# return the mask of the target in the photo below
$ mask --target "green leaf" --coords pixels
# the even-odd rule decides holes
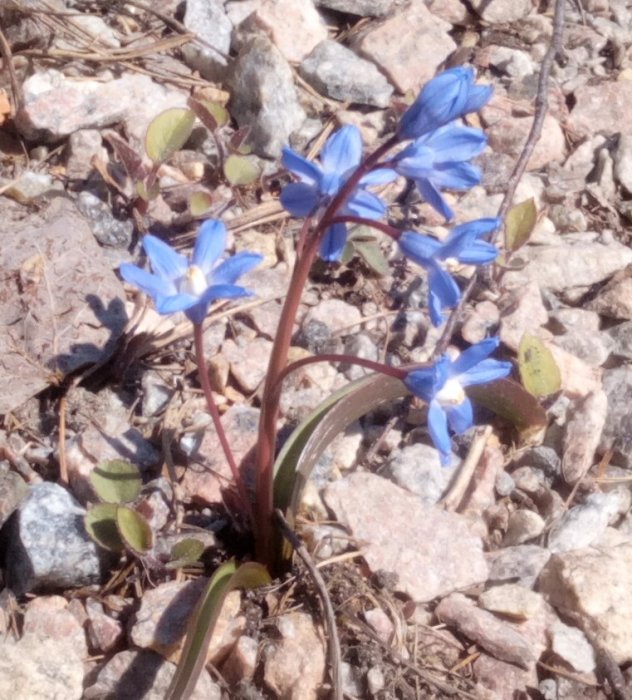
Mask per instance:
[[[233,155],[228,156],[224,163],[224,174],[226,178],[231,185],[247,185],[257,181],[261,174],[261,169],[255,156]]]
[[[189,210],[192,216],[197,217],[202,215],[209,211],[213,203],[213,198],[211,193],[206,191],[201,190],[192,193],[189,199]]]
[[[210,580],[195,609],[190,621],[185,643],[176,671],[166,695],[166,700],[183,700],[189,697],[194,689],[200,674],[205,664],[207,651],[224,601],[229,592],[237,588],[252,588],[269,584],[272,580],[263,565],[251,562],[246,563],[237,568],[234,560],[221,565]]]
[[[161,113],[151,121],[147,130],[145,141],[146,152],[150,159],[157,163],[165,161],[182,148],[188,139],[192,131],[195,119],[195,115],[191,110],[183,108],[171,108]]]
[[[120,535],[126,545],[136,554],[141,555],[150,550],[153,545],[153,534],[150,526],[146,519],[132,509],[125,506],[118,506],[116,512],[116,525]]]
[[[179,568],[190,565],[198,561],[204,551],[205,547],[204,543],[194,538],[187,538],[177,543],[172,547],[170,555],[170,561],[167,565],[167,568]]]
[[[352,258],[354,257],[355,253],[353,242],[349,240],[347,240],[342,253],[338,261],[343,265],[348,265]]]
[[[369,267],[380,276],[386,276],[390,274],[391,269],[389,264],[382,252],[379,244],[377,240],[363,242],[354,240],[353,245],[356,251]]]
[[[94,505],[90,508],[84,517],[84,521],[87,533],[97,544],[106,549],[118,552],[124,550],[124,544],[118,531],[116,523],[116,513],[118,505],[109,503],[102,503]]]
[[[545,397],[558,391],[561,387],[561,378],[559,369],[550,351],[539,338],[525,333],[522,338],[518,350],[518,365],[522,383],[529,393],[537,397]]]
[[[127,503],[135,500],[140,492],[142,484],[140,472],[135,465],[125,460],[111,460],[99,464],[90,474],[90,481],[95,492],[101,500],[107,503]]]
[[[213,132],[224,125],[229,121],[230,115],[224,106],[218,103],[208,100],[197,100],[193,98],[189,98],[187,104],[208,130]]]
[[[505,221],[505,246],[507,250],[511,252],[515,251],[526,243],[534,229],[537,221],[537,211],[534,199],[530,198],[512,207],[508,212]]]
[[[160,185],[158,180],[153,180],[152,184],[148,187],[146,181],[138,181],[136,184],[136,191],[139,197],[145,201],[150,201],[157,198],[160,192]]]

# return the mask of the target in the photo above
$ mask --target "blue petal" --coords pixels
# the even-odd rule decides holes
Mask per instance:
[[[406,387],[416,396],[429,403],[433,400],[438,391],[443,387],[449,376],[450,362],[448,358],[444,356],[438,359],[432,366],[419,368],[408,373],[404,380]]]
[[[405,256],[420,265],[425,267],[429,264],[429,260],[434,256],[441,247],[441,243],[435,239],[429,236],[412,231],[404,231],[398,239],[398,244],[401,251]]]
[[[321,178],[322,172],[320,167],[314,163],[308,160],[289,148],[284,148],[281,162],[284,167],[300,178],[301,181],[312,185],[317,185]]]
[[[493,244],[482,241],[474,241],[459,254],[458,259],[460,263],[467,264],[480,265],[492,262],[498,257],[498,249]]]
[[[489,85],[471,85],[464,108],[463,114],[479,111],[491,98],[494,91],[493,86]]]
[[[153,271],[158,275],[167,279],[176,281],[186,273],[188,266],[188,262],[185,256],[178,253],[170,246],[156,237],[150,234],[146,234],[143,239],[142,244],[149,258]]]
[[[248,297],[254,295],[250,291],[241,286],[229,284],[213,284],[200,296],[200,301],[207,304],[211,303],[219,299],[230,299]]]
[[[430,402],[428,413],[428,427],[433,443],[441,454],[441,461],[444,466],[448,464],[450,460],[451,450],[451,443],[448,431],[447,420],[447,416],[438,401],[434,400]]]
[[[382,200],[376,195],[363,189],[358,189],[349,199],[343,209],[343,213],[350,213],[354,215],[369,219],[378,219],[382,217],[386,211],[386,207]]]
[[[434,162],[449,162],[469,160],[478,155],[485,149],[487,139],[483,131],[476,128],[463,126],[456,124],[450,124],[422,138],[421,142],[434,151]]]
[[[301,218],[310,215],[317,207],[319,203],[319,190],[314,186],[303,183],[290,183],[284,187],[281,193],[280,200],[283,207],[293,216]]]
[[[213,285],[233,284],[242,275],[248,272],[263,261],[263,256],[259,254],[243,251],[232,256],[222,263],[212,272],[211,281]]]
[[[480,237],[486,235],[499,228],[501,220],[497,218],[486,218],[465,223],[454,227],[444,243],[438,256],[442,259],[453,257],[464,263],[489,262],[497,257],[497,252],[491,244],[475,240]],[[478,256],[481,260],[471,260],[472,256]]]
[[[396,179],[398,175],[396,171],[390,168],[378,168],[371,171],[362,177],[359,184],[363,186],[388,184]]]
[[[134,285],[155,300],[159,298],[173,294],[177,291],[175,286],[171,281],[150,273],[136,266],[129,263],[122,263],[119,268],[120,273],[123,279],[127,282]]]
[[[442,215],[446,220],[450,220],[454,218],[454,213],[442,196],[438,189],[434,187],[434,186],[430,180],[423,178],[415,180],[416,185],[425,201]]]
[[[189,294],[183,293],[179,293],[163,299],[156,303],[156,309],[161,314],[169,314],[185,310],[196,304],[200,301],[199,297]]]
[[[455,226],[446,240],[449,241],[459,238],[466,233],[475,238],[479,238],[499,229],[502,224],[502,219],[495,217],[488,217],[475,220]]]
[[[501,361],[489,358],[482,361],[459,376],[459,381],[463,387],[474,385],[489,383],[508,376],[512,371],[512,363]]]
[[[429,177],[436,189],[466,190],[480,183],[481,179],[481,172],[479,168],[467,162],[456,162],[452,163],[447,163],[437,164]]]
[[[208,311],[208,304],[198,302],[198,303],[185,310],[184,312],[188,319],[193,323],[197,325],[202,324],[207,315]]]
[[[450,427],[456,434],[461,434],[470,428],[473,424],[473,411],[472,404],[469,398],[466,397],[462,403],[455,406],[446,407],[447,418]]]
[[[458,286],[451,276],[439,265],[432,259],[427,267],[428,271],[428,280],[430,288],[429,293],[429,307],[431,318],[433,325],[438,326],[442,324],[444,319],[443,310],[455,307],[458,303],[460,298],[460,291]]]
[[[224,252],[226,246],[227,232],[224,223],[218,220],[211,219],[204,222],[201,226],[199,230],[192,257],[192,263],[200,268],[205,275],[211,271],[214,265]]]
[[[490,337],[473,345],[461,353],[452,364],[451,376],[455,376],[463,374],[493,353],[500,346],[500,339],[497,337]]]
[[[343,223],[338,223],[329,227],[322,239],[319,252],[322,259],[329,262],[334,262],[339,260],[342,254],[347,238],[347,226]]]
[[[324,172],[334,172],[342,175],[352,168],[357,167],[361,160],[362,156],[362,141],[359,129],[353,125],[346,125],[333,134],[327,141],[323,147],[320,154],[320,159]]]
[[[444,312],[444,306],[439,296],[431,289],[429,292],[428,303],[428,309],[432,325],[437,328],[441,326],[446,319]]]
[[[405,177],[414,179],[420,177],[428,177],[433,173],[435,152],[423,144],[421,140],[417,140],[401,152],[394,160],[394,166],[397,172]]]

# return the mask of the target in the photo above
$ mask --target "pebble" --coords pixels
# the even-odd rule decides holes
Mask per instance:
[[[625,359],[632,360],[632,321],[626,321],[610,328],[607,332],[612,339],[614,344],[612,349],[613,355]]]
[[[608,402],[608,411],[599,446],[599,451],[603,452],[612,447],[614,451],[612,463],[628,468],[632,467],[632,414],[629,409],[632,402],[632,367],[625,365],[617,368],[605,370],[603,376],[603,389],[606,394]]]
[[[230,685],[236,685],[241,681],[250,681],[253,679],[257,664],[258,650],[259,645],[256,639],[243,635],[237,639],[221,669],[222,676]]]
[[[539,536],[543,531],[545,526],[545,522],[539,514],[531,510],[521,509],[510,514],[507,531],[503,540],[504,547],[522,544]]]
[[[228,64],[228,57],[231,46],[231,35],[233,26],[224,9],[224,3],[220,0],[187,0],[183,23],[186,28],[197,35],[201,41],[195,41],[187,43],[180,49],[185,60],[190,67],[200,72],[201,76],[207,80],[214,81],[221,79],[225,75]]]
[[[29,489],[26,483],[22,477],[16,473],[7,469],[5,463],[0,462],[0,528],[5,523],[14,511],[18,508],[20,504],[28,495]]]
[[[375,342],[369,334],[364,332],[350,333],[346,339],[344,345],[344,354],[350,355],[359,358],[371,360],[375,362],[379,361],[379,350]],[[348,380],[353,381],[369,374],[371,371],[367,369],[351,363],[342,363],[339,368]]]
[[[356,306],[339,299],[324,299],[307,311],[301,324],[304,330],[310,323],[317,322],[324,325],[328,329],[330,334],[349,329],[347,333],[356,333],[360,322],[362,318],[361,312]],[[325,333],[320,326],[320,334]]]
[[[241,390],[247,394],[253,393],[261,388],[266,375],[273,342],[264,338],[247,339],[239,337],[235,340],[229,339],[222,344],[222,354],[229,364],[231,373]]]
[[[6,182],[2,181],[2,189],[4,195],[13,199],[21,204],[30,204],[53,188],[53,179],[48,173],[39,173],[27,170],[20,175],[17,179],[10,184]]]
[[[142,392],[142,414],[146,417],[152,417],[162,412],[167,406],[174,393],[174,389],[169,386],[164,378],[164,373],[154,370],[147,370],[143,375],[141,380]]]
[[[541,609],[543,605],[543,600],[540,594],[534,592],[528,588],[518,584],[506,584],[489,588],[479,596],[478,602],[481,607],[491,612],[506,616],[514,620],[524,620],[534,617]]]
[[[32,486],[29,496],[20,505],[8,537],[6,572],[9,586],[18,597],[30,592],[62,590],[99,583],[106,569],[108,557],[87,535],[83,522],[85,512],[65,488],[51,482],[42,482]]]
[[[88,656],[88,651],[85,632],[82,625],[71,611],[67,600],[61,596],[39,596],[28,602],[25,612],[22,629],[22,635],[31,635],[42,638],[51,639],[69,644],[80,659],[85,660]]]
[[[530,0],[473,0],[472,7],[481,17],[485,21],[491,23],[502,23],[513,22],[524,19],[532,10],[533,6]]]
[[[379,17],[388,13],[394,5],[397,0],[315,0],[316,5],[325,8],[363,17]]]
[[[616,133],[623,135],[632,135],[632,124],[628,118],[632,107],[632,81],[628,80],[620,81],[610,81],[605,80],[592,84],[581,85],[574,91],[575,105],[569,117],[569,127],[579,136],[592,136],[599,132],[609,135]],[[597,45],[588,39],[589,43],[598,51]]]
[[[589,393],[585,398],[576,401],[573,406],[564,429],[562,467],[562,473],[566,482],[573,485],[586,474],[595,460],[595,454],[600,442],[608,411],[608,401],[606,393],[602,390]]]
[[[112,212],[112,207],[104,202],[92,192],[85,190],[80,193],[77,199],[77,206],[80,212],[85,216],[96,239],[102,245],[117,248],[127,248],[131,245],[134,228],[133,222],[129,219],[117,219]]]
[[[385,108],[388,107],[393,90],[382,73],[380,73],[374,64],[359,57],[352,51],[336,41],[327,40],[320,42],[301,64],[300,71],[304,79],[321,94],[336,100]]]
[[[571,668],[580,673],[591,673],[595,671],[596,666],[594,650],[583,632],[579,629],[565,624],[561,620],[557,620],[550,629],[551,643],[551,650],[560,658],[568,664]]]
[[[632,319],[632,270],[626,269],[615,275],[597,295],[594,299],[590,301],[588,307],[599,314],[608,318],[627,321]]]
[[[65,151],[66,163],[66,176],[72,180],[87,180],[93,171],[91,160],[95,156],[107,161],[107,152],[102,143],[102,137],[101,132],[95,129],[81,129],[69,135]]]
[[[125,631],[121,622],[104,612],[103,605],[93,598],[87,598],[85,605],[87,616],[86,630],[89,643],[92,650],[98,653],[107,653],[113,650],[124,639]]]

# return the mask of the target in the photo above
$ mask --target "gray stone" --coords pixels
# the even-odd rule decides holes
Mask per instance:
[[[616,150],[614,154],[615,176],[619,183],[630,193],[632,193],[632,134],[622,134],[619,138]]]
[[[396,0],[315,0],[315,4],[318,6],[364,17],[378,17],[387,14],[394,5]]]
[[[550,480],[561,475],[561,460],[556,450],[545,445],[538,445],[540,446],[525,450],[515,462],[515,467],[528,466],[542,471]]]
[[[53,188],[53,178],[47,173],[39,173],[28,170],[22,173],[17,179],[11,182],[0,181],[2,189],[2,193],[21,204],[31,204],[35,200],[40,197]]]
[[[632,413],[629,408],[632,403],[632,366],[623,366],[617,368],[606,370],[603,375],[603,387],[608,399],[608,412],[599,447],[602,452],[610,448],[614,449],[613,460],[614,464],[628,468],[632,468]]]
[[[522,509],[512,513],[509,517],[508,528],[503,541],[504,547],[514,545],[523,544],[528,541],[537,537],[543,532],[545,525],[543,518],[537,513],[530,510]]]
[[[431,505],[439,501],[447,489],[461,461],[454,454],[448,467],[442,467],[438,451],[434,447],[421,443],[406,446],[395,452],[388,464],[388,469],[395,483],[420,497],[420,501],[425,504]]]
[[[154,416],[165,409],[174,393],[174,390],[164,381],[162,373],[154,370],[149,370],[143,374],[141,382],[143,392],[142,407],[143,416],[148,417]]]
[[[28,495],[29,489],[23,478],[18,474],[9,470],[7,463],[0,463],[0,527],[3,525],[24,499]]]
[[[531,75],[535,72],[536,65],[527,52],[503,46],[494,47],[491,55],[490,64],[512,78],[519,80]]]
[[[382,107],[388,106],[393,90],[384,76],[378,70],[374,64],[359,57],[352,51],[336,41],[327,40],[320,43],[303,61],[300,67],[301,74],[319,93],[336,100]]]
[[[487,22],[494,23],[501,23],[512,22],[520,20],[527,16],[533,8],[532,0],[473,0],[472,5],[473,9]]]
[[[602,132],[607,135],[618,133],[625,135],[632,135],[632,122],[629,117],[632,106],[632,80],[613,81],[603,80],[592,84],[581,85],[574,92],[576,103],[570,115],[568,125],[579,136],[593,136],[598,132]],[[595,51],[599,51],[598,44],[604,45],[604,40],[595,42],[592,37],[597,36],[593,31],[587,40]]]
[[[364,332],[350,334],[345,340],[344,349],[344,353],[356,357],[374,361],[378,361],[379,357],[379,351],[377,346],[369,334]],[[357,380],[371,371],[351,363],[344,363],[339,368],[350,381]]]
[[[551,649],[555,654],[566,662],[576,671],[580,673],[592,673],[596,667],[594,650],[583,632],[578,628],[569,626],[558,620],[553,625],[550,630],[551,640]]]
[[[85,512],[65,489],[51,482],[42,482],[32,487],[30,495],[21,505],[11,523],[7,552],[7,572],[8,584],[18,596],[35,591],[49,591],[100,583],[108,559],[86,532],[83,520]]]
[[[95,156],[101,156],[105,161],[107,152],[103,146],[101,132],[95,129],[82,129],[71,134],[69,137],[66,149],[66,174],[69,179],[87,179],[93,170],[91,159]]]
[[[613,340],[614,344],[612,350],[613,355],[626,359],[632,360],[632,321],[626,321],[609,329],[607,332]]]
[[[608,411],[608,402],[606,394],[602,389],[591,393],[574,404],[564,430],[563,445],[562,472],[566,483],[574,484],[586,474],[595,461],[595,453],[600,441]]]
[[[272,157],[279,156],[283,147],[288,144],[291,133],[299,128],[306,116],[299,103],[290,67],[277,48],[267,39],[259,36],[247,41],[234,63],[227,81],[232,92],[231,113],[240,126],[249,126],[252,130],[249,137],[249,142],[257,154]]]
[[[487,557],[490,568],[488,580],[492,582],[500,582],[515,579],[522,585],[528,588],[532,588],[540,573],[551,555],[550,551],[536,545],[518,545],[508,547],[489,553]]]
[[[116,248],[128,248],[131,244],[134,227],[133,222],[129,219],[118,219],[114,217],[111,207],[90,191],[84,191],[79,194],[77,201],[77,207],[90,223],[91,230],[98,242],[105,246]]]
[[[231,42],[232,24],[225,11],[224,4],[221,0],[187,0],[183,23],[190,31],[194,32],[201,41],[194,41],[184,45],[181,50],[186,62],[195,70],[199,71],[202,77],[208,80],[218,80],[222,78],[226,71]]]

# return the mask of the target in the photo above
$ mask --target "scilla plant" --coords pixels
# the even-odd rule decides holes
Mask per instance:
[[[468,386],[487,383],[508,376],[512,365],[490,357],[499,344],[496,338],[485,339],[455,357],[443,354],[423,366],[397,367],[345,355],[322,355],[287,364],[293,329],[308,276],[317,257],[330,263],[340,260],[349,236],[348,226],[371,226],[392,239],[405,257],[426,271],[429,291],[427,307],[431,322],[439,327],[460,300],[461,290],[449,270],[452,262],[481,266],[495,261],[498,251],[487,238],[502,225],[499,219],[485,218],[456,225],[442,242],[425,232],[393,226],[386,220],[387,206],[372,189],[402,176],[413,181],[426,202],[449,222],[455,216],[443,194],[445,190],[464,190],[480,182],[481,173],[470,161],[487,145],[483,131],[463,124],[463,117],[480,109],[491,97],[491,87],[476,83],[473,68],[459,67],[446,71],[430,81],[400,119],[394,134],[374,151],[365,155],[359,129],[345,125],[327,140],[316,163],[286,147],[281,161],[294,178],[281,192],[281,203],[292,216],[302,219],[296,247],[296,259],[279,321],[263,389],[256,458],[256,487],[253,499],[244,484],[214,404],[203,354],[202,323],[213,300],[240,298],[250,293],[235,282],[262,259],[255,253],[240,253],[218,263],[226,247],[226,231],[222,222],[211,220],[202,224],[190,261],[150,234],[142,240],[153,272],[129,264],[121,265],[121,275],[153,298],[158,312],[166,314],[183,311],[192,322],[201,384],[217,431],[240,495],[243,509],[253,528],[257,561],[276,574],[284,563],[283,543],[273,517],[275,507],[285,510],[290,520],[300,499],[300,490],[319,451],[319,426],[341,427],[382,401],[411,393],[428,404],[428,431],[445,464],[451,455],[450,432],[461,433],[473,425],[472,405],[465,391]],[[278,417],[283,379],[291,372],[308,363],[320,361],[356,363],[376,373],[344,389],[317,408],[276,455]],[[208,611],[230,587],[263,579],[249,564],[239,569],[215,573],[198,611],[170,697],[186,696],[204,654],[200,652],[214,616]]]

